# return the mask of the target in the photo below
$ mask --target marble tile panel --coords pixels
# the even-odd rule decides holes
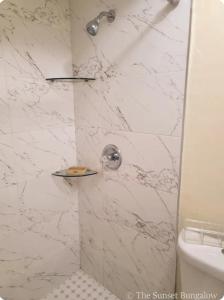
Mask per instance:
[[[0,76],[0,134],[9,134],[12,132],[11,119],[10,106],[8,101],[7,100],[7,94],[6,81],[4,76]],[[1,67],[1,61],[0,63],[0,69]]]
[[[17,181],[16,176],[15,168],[16,158],[14,151],[14,149],[12,135],[8,134],[9,135],[1,134],[0,135],[0,189],[8,186],[15,185]]]
[[[75,150],[76,152],[75,141],[75,134],[74,127],[63,127],[65,128],[60,128],[36,131],[32,131],[24,133],[13,134],[16,159],[16,170],[18,181],[19,182],[39,177],[44,174],[48,175],[58,170],[74,165],[76,159]]]
[[[13,75],[6,78],[7,88],[6,96],[5,100],[9,106],[12,123],[12,130],[14,133],[23,132],[48,128],[55,128],[65,126],[74,126],[74,113],[73,90],[71,83],[48,83],[44,80],[38,81],[34,79],[18,78]]]
[[[0,270],[2,280],[0,289],[1,295],[6,297],[6,299],[39,299],[51,291],[53,288],[61,283],[79,269],[79,251],[78,228],[78,212],[76,195],[77,191],[76,187],[58,182],[49,176],[24,182],[13,188],[0,190],[0,200],[2,211],[0,225],[0,233],[1,245],[0,254],[2,263]]]
[[[75,75],[94,76],[98,79],[94,82],[82,83],[75,85],[75,105],[78,148],[77,151],[79,163],[100,171],[97,176],[88,179],[88,186],[84,187],[84,181],[80,192],[80,215],[82,250],[86,259],[82,259],[82,267],[115,293],[120,299],[135,299],[137,291],[155,291],[173,292],[175,283],[175,252],[177,201],[179,178],[179,166],[185,79],[191,1],[182,0],[178,6],[172,6],[163,0],[132,1],[128,0],[90,1],[72,0],[73,71]],[[117,172],[103,170],[100,162],[102,150],[108,144],[115,144],[120,148],[123,160],[121,168]],[[86,24],[102,10],[116,9],[117,17],[113,24],[104,23],[95,37],[86,34]],[[103,269],[102,275],[96,270]]]
[[[102,187],[103,192],[108,194],[106,198],[104,195],[104,222],[102,223],[104,243],[103,256],[104,254],[104,284],[107,288],[112,289],[116,295],[122,299],[127,299],[130,292],[135,295],[134,299],[138,299],[136,292],[141,291],[151,293],[155,291],[167,292],[174,291],[175,279],[173,275],[175,272],[175,255],[176,217],[170,210],[171,204],[175,205],[175,212],[177,204],[177,195],[169,193],[162,193],[147,186],[143,186],[123,179],[119,178],[106,178],[107,185]]]
[[[81,239],[85,241],[82,245],[86,257],[90,257],[92,262],[97,262],[99,268],[103,268],[103,273],[101,279],[99,274],[95,274],[97,268],[91,268],[91,274],[96,277],[109,289],[122,299],[128,299],[129,293],[135,294],[137,300],[136,292],[141,291],[149,292],[156,291],[173,292],[175,282],[175,255],[176,217],[179,167],[178,162],[180,142],[179,138],[158,136],[144,134],[117,132],[112,132],[100,129],[93,128],[87,132],[83,130],[78,130],[78,156],[81,163],[90,166],[99,170],[100,174],[88,179],[89,181],[87,187],[80,190],[80,222],[84,225],[84,229],[81,233]],[[121,149],[123,163],[119,171],[103,171],[99,162],[102,149],[108,143],[116,144]],[[92,251],[94,245],[100,245],[103,244],[103,249],[98,248],[101,258],[99,254]],[[80,265],[88,271],[88,264],[85,259]]]
[[[70,76],[72,72],[71,34],[69,1],[45,0],[14,0],[1,2],[0,29],[0,178],[0,209],[1,213],[0,228],[0,258],[1,262],[0,273],[1,280],[0,295],[8,300],[22,299],[39,300],[77,271],[80,267],[79,223],[78,212],[77,186],[62,179],[52,177],[51,173],[59,169],[75,164],[76,158],[74,119],[73,88],[72,83],[50,83],[45,81],[46,77]]]
[[[68,1],[56,1],[58,0],[42,1],[33,0],[29,1],[24,0],[18,1],[7,1],[1,5],[1,23],[0,38],[3,50],[4,62],[7,74],[12,74],[18,77],[26,77],[39,79],[47,77],[61,76],[66,74],[71,73],[71,65],[72,59],[71,55],[70,32],[70,17]]]
[[[174,237],[175,233],[171,231],[172,227],[168,224],[162,222],[157,224],[149,221],[139,230],[145,233],[139,233],[132,229],[124,226],[120,226],[114,223],[111,223],[104,226],[105,231],[104,254],[104,284],[108,289],[112,289],[117,296],[122,299],[129,299],[130,292],[135,300],[139,299],[137,292],[144,292],[150,294],[154,292],[163,292],[170,293],[174,292],[175,284],[175,248]],[[164,248],[167,231],[171,232],[167,236],[171,239]],[[156,240],[155,234],[160,239],[163,234],[164,237],[164,244]],[[110,235],[110,239],[106,238]],[[147,229],[148,231],[148,238],[147,235]]]
[[[110,175],[116,177],[119,173],[124,179],[136,182],[142,185],[151,187],[154,189],[166,192],[177,193],[178,189],[179,162],[180,148],[180,138],[176,137],[171,137],[157,136],[149,134],[143,134],[123,132],[121,131],[115,132],[99,129],[101,128],[92,128],[87,131],[84,129],[77,130],[77,139],[79,140],[78,149],[78,159],[81,163],[86,165],[101,172],[105,173],[108,171],[102,171],[101,156],[103,149],[107,144],[116,144],[122,153],[123,162],[121,168],[116,172],[110,172]]]
[[[102,224],[104,215],[103,210],[103,204],[104,200],[101,191],[101,186],[103,183],[103,178],[100,174],[96,176],[91,176],[88,178],[84,178],[80,179],[78,184],[79,190],[79,206],[80,222],[81,250],[81,268],[86,272],[91,275],[101,283],[103,284],[103,235],[99,233],[102,232]]]
[[[5,66],[4,59],[3,50],[1,46],[0,48],[0,77],[6,76],[5,75]],[[2,44],[1,35],[0,38],[0,47]]]
[[[184,83],[185,73],[183,72],[164,74],[154,74],[143,65],[134,64],[126,69],[125,73],[119,75],[114,78],[108,78],[104,80],[98,80],[95,82],[87,84],[85,83],[76,85],[75,90],[75,99],[76,122],[77,126],[82,128],[91,127],[97,127],[106,128],[109,130],[118,130],[143,133],[148,133],[177,136],[181,136],[184,92]]]

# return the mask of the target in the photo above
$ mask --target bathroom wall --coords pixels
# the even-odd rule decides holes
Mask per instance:
[[[45,81],[45,77],[71,75],[72,69],[70,19],[70,12],[68,0],[5,0],[0,6],[0,218],[0,295],[8,300],[40,299],[79,268],[78,220],[76,187],[60,179],[52,178],[51,173],[75,162],[75,143],[73,97],[73,89],[71,83],[56,83],[50,84]]]
[[[224,104],[223,100],[224,96],[223,75],[224,63],[223,55],[224,51],[224,27],[219,25],[222,24],[224,17],[224,1],[218,0],[195,0],[193,6],[193,14],[191,44],[186,106],[186,116],[184,136],[182,173],[182,179],[180,199],[180,207],[181,223],[183,224],[185,218],[193,218],[218,223],[224,225],[223,213],[224,207],[224,187],[223,180],[224,162],[223,157],[224,149],[223,134],[224,120],[223,116]]]
[[[164,0],[133,1],[127,0],[110,0],[106,1],[94,0],[72,0],[72,27],[74,75],[96,77],[96,82],[78,83],[74,84],[78,157],[79,163],[100,171],[98,175],[79,181],[79,195],[81,238],[81,267],[122,299],[137,299],[137,292],[148,292],[157,291],[174,292],[176,255],[175,251],[177,204],[181,136],[188,40],[191,0],[181,0],[177,7],[173,7]],[[100,161],[102,150],[106,144],[115,144],[120,148],[123,158],[123,163],[119,171],[102,171]],[[102,23],[98,34],[95,38],[87,35],[85,25],[101,11],[115,8],[118,16],[113,24]]]

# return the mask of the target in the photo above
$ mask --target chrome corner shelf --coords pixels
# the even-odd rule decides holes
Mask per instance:
[[[54,176],[66,178],[77,178],[91,176],[98,174],[98,172],[91,170],[88,169],[84,174],[68,175],[70,174],[66,173],[66,170],[57,171],[51,174]]]
[[[85,77],[56,77],[54,78],[46,78],[46,81],[52,81],[50,82],[59,81],[71,80],[78,81],[84,81],[86,82],[91,81],[95,81],[96,79],[97,78]]]

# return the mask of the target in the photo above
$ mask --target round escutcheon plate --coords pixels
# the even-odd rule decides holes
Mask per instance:
[[[122,157],[119,148],[115,145],[110,144],[105,147],[102,153],[101,162],[104,169],[117,170],[121,166],[122,162]]]

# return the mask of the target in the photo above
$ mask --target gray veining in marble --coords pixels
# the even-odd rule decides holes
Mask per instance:
[[[175,282],[175,250],[178,184],[182,117],[187,51],[190,0],[182,0],[175,9],[164,0],[131,1],[127,0],[63,0],[5,0],[0,7],[0,206],[1,210],[0,231],[0,276],[1,280],[0,295],[9,300],[37,300],[45,296],[54,288],[79,269],[79,239],[78,224],[80,224],[81,242],[81,267],[120,298],[126,300],[129,292],[144,291],[149,292],[154,291],[173,292]],[[50,177],[51,172],[74,164],[76,160],[76,145],[79,162],[99,171],[99,175],[79,181],[79,209],[77,197],[77,185]],[[118,172],[102,172],[99,161],[102,150],[108,143],[114,143],[121,149],[124,161]],[[88,36],[85,27],[86,23],[101,11],[115,8],[118,16],[113,24],[104,24],[95,38]],[[96,82],[80,83],[73,86],[69,83],[46,83],[45,77],[68,76],[73,72],[76,76],[96,76]],[[77,128],[77,137],[75,137],[74,120]]]
[[[79,252],[79,242],[77,186],[51,177],[51,172],[74,164],[76,160],[76,146],[74,124],[73,86],[67,83],[58,83],[50,84],[45,81],[45,77],[59,75],[67,75],[72,73],[70,10],[69,1],[49,0],[5,0],[0,7],[0,212],[0,261],[0,295],[8,300],[38,300],[45,296],[79,269],[80,265]]]
[[[177,201],[179,177],[180,144],[182,132],[182,122],[190,13],[190,0],[182,0],[175,8],[163,0],[132,1],[128,0],[110,0],[106,1],[96,0],[72,0],[73,71],[75,75],[83,75],[96,76],[96,82],[81,83],[75,87],[75,102],[77,141],[77,153],[80,164],[90,166],[99,171],[99,175],[79,182],[79,190],[81,241],[81,267],[103,284],[122,300],[128,299],[129,293],[137,297],[136,292],[173,292],[175,284],[175,267],[176,253],[175,249],[176,233]],[[103,171],[99,162],[102,151],[106,144],[115,144],[121,149],[123,164],[117,172]],[[116,8],[117,17],[114,23],[102,25],[96,37],[92,37],[86,34],[85,24],[101,11]]]

